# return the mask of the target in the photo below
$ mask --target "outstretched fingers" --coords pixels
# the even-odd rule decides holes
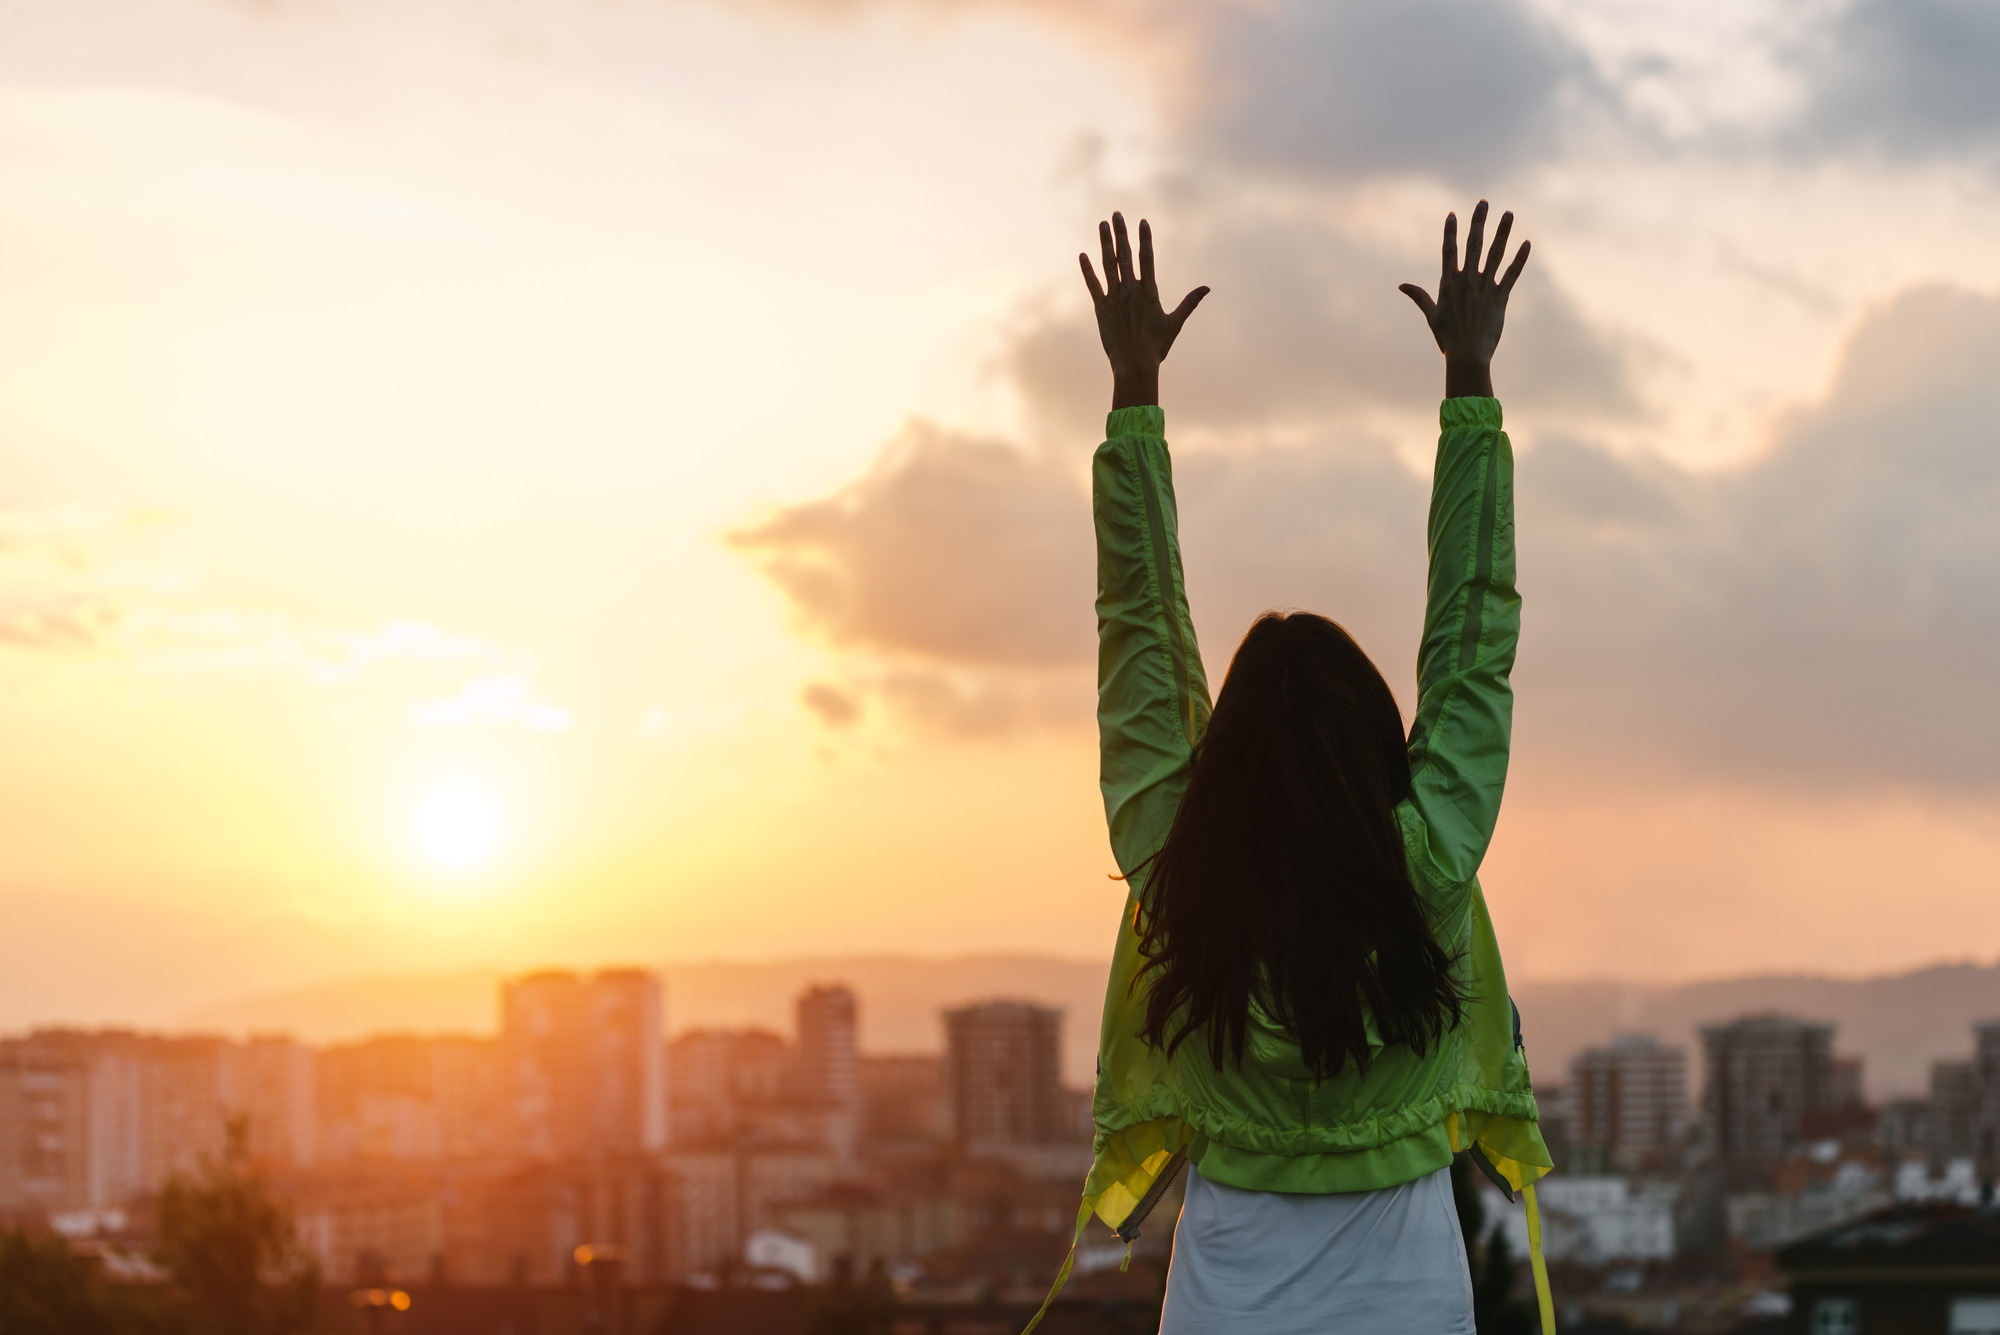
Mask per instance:
[[[1408,296],[1417,306],[1428,322],[1436,308],[1436,304],[1429,294],[1418,285],[1406,283],[1399,286],[1398,290]]]
[[[1510,211],[1503,214],[1498,225],[1483,273],[1489,281],[1493,279],[1499,270],[1513,222],[1513,215]]]
[[[1447,277],[1458,273],[1457,222],[1455,212],[1448,212],[1444,227],[1442,273]]]
[[[1114,232],[1116,239],[1116,256],[1119,268],[1119,280],[1121,284],[1136,281],[1136,274],[1132,249],[1126,225],[1121,213],[1114,212],[1112,222]]]
[[[1151,288],[1155,283],[1154,259],[1150,223],[1143,218],[1139,225],[1139,261],[1138,276],[1142,285]]]
[[[1467,273],[1479,272],[1482,253],[1483,231],[1488,209],[1488,201],[1480,200],[1472,213],[1465,249],[1463,271]]]
[[[1524,241],[1519,248],[1513,261],[1505,273],[1499,286],[1503,296],[1509,293],[1522,272],[1530,254],[1531,242]]]
[[[1101,221],[1099,226],[1101,251],[1104,273],[1104,284],[1108,291],[1115,292],[1119,286],[1119,278],[1116,248],[1110,224]]]
[[[1094,304],[1101,303],[1105,298],[1105,292],[1101,286],[1087,253],[1079,253],[1079,260],[1083,276],[1091,295]]]

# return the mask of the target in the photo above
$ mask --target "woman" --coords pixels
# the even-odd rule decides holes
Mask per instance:
[[[1488,369],[1528,246],[1500,273],[1513,216],[1504,214],[1482,270],[1483,201],[1473,213],[1461,268],[1454,216],[1445,221],[1443,273],[1436,298],[1406,284],[1446,359],[1446,384],[1429,522],[1430,567],[1416,718],[1406,738],[1393,694],[1359,646],[1335,623],[1308,613],[1268,613],[1249,628],[1212,711],[1182,582],[1171,471],[1158,395],[1160,364],[1207,288],[1165,311],[1155,282],[1150,227],[1141,221],[1136,266],[1122,216],[1099,228],[1106,282],[1079,256],[1114,377],[1113,410],[1093,467],[1099,579],[1101,780],[1114,853],[1130,887],[1105,1004],[1095,1096],[1096,1153],[1078,1229],[1093,1211],[1128,1241],[1184,1162],[1191,1168],[1163,1309],[1163,1335],[1234,1331],[1425,1335],[1472,1331],[1470,1283],[1447,1175],[1453,1153],[1468,1150],[1511,1188],[1523,1188],[1549,1169],[1496,942],[1475,874],[1494,830],[1507,765],[1519,600],[1515,590],[1510,453]]]

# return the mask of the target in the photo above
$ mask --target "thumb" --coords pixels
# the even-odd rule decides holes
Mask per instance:
[[[1428,322],[1436,308],[1436,304],[1426,291],[1418,285],[1406,284],[1399,285],[1398,290],[1408,296],[1417,306]]]
[[[1177,333],[1205,296],[1210,292],[1210,288],[1203,286],[1195,289],[1186,295],[1169,317],[1173,330]]]

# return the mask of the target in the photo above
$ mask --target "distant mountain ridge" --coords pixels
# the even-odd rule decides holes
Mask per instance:
[[[1691,1080],[1701,1081],[1698,1027],[1753,1012],[1776,1011],[1836,1024],[1836,1051],[1862,1056],[1869,1095],[1875,1099],[1926,1092],[1931,1061],[1969,1054],[1974,1022],[2000,1018],[2000,964],[1940,964],[1900,974],[1850,979],[1795,975],[1768,975],[1677,984],[1646,984],[1605,980],[1519,983],[1515,988],[1531,1063],[1543,1087],[1562,1083],[1571,1056],[1620,1032],[1648,1032],[1689,1049]],[[942,1047],[940,1009],[982,999],[1015,996],[1064,1009],[1064,1068],[1073,1085],[1089,1083],[1105,978],[1103,962],[1024,955],[980,955],[931,959],[885,955],[746,962],[675,962],[662,965],[669,1032],[698,1027],[756,1025],[789,1034],[794,996],[811,982],[842,982],[859,997],[862,1048],[869,1052],[933,1052]],[[384,1032],[496,1032],[500,969],[476,969],[443,974],[357,978],[252,998],[189,1015],[186,1027],[238,1033],[283,1031],[320,1044]]]

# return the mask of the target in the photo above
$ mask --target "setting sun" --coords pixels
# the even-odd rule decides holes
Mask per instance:
[[[418,815],[418,833],[424,848],[436,862],[449,867],[468,867],[484,861],[493,851],[498,839],[499,827],[498,813],[485,795],[467,788],[454,787],[437,790],[426,799]]]

